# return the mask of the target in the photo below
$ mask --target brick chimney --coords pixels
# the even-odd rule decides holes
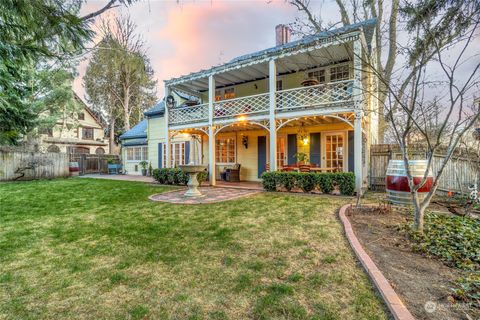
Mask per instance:
[[[287,43],[290,41],[291,33],[291,29],[287,26],[283,24],[282,24],[275,26],[276,40],[276,46],[282,45]]]

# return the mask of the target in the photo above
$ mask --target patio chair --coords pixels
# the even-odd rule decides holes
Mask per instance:
[[[232,182],[240,182],[240,172],[241,164],[236,164],[231,167],[233,168],[227,168],[225,171],[225,181]]]

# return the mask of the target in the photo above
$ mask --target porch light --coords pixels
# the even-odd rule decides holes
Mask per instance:
[[[242,115],[243,116],[239,116],[237,119],[237,121],[244,122],[242,121],[246,121],[246,117]]]
[[[297,133],[298,140],[300,140],[303,144],[304,146],[308,145],[309,141],[309,137],[307,132],[305,130],[303,123],[302,124]]]

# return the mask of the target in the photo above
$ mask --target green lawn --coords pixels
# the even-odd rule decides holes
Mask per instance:
[[[337,197],[312,197],[276,194],[262,194],[233,201],[208,205],[186,206],[150,202],[146,196],[171,189],[141,183],[76,178],[65,180],[7,183],[0,184],[0,319],[245,319],[386,319],[386,315],[365,274],[355,261],[336,218],[336,210],[349,199]]]

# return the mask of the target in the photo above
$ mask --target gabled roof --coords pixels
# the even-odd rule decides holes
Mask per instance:
[[[104,128],[106,127],[105,121],[99,117],[99,115],[92,110],[74,91],[74,97],[83,107],[101,127]]]
[[[146,133],[147,127],[147,119],[144,119],[128,131],[123,134],[119,137],[122,140],[130,139],[143,138],[147,138],[147,131]]]
[[[308,47],[312,47],[334,41],[339,39],[334,37],[336,37],[348,34],[355,31],[363,30],[368,44],[372,41],[373,33],[377,23],[377,19],[370,19],[358,23],[352,24],[335,29],[322,32],[302,38],[302,39],[248,54],[237,57],[222,65],[214,66],[209,69],[203,70],[168,80],[163,81],[168,85],[173,85],[187,81],[192,81],[196,79],[207,77],[211,75],[240,68],[243,66],[254,64],[273,58],[277,58],[282,56],[295,54]]]
[[[159,116],[164,115],[165,109],[165,104],[163,98],[162,100],[158,102],[155,106],[143,113],[147,117],[155,116]]]

